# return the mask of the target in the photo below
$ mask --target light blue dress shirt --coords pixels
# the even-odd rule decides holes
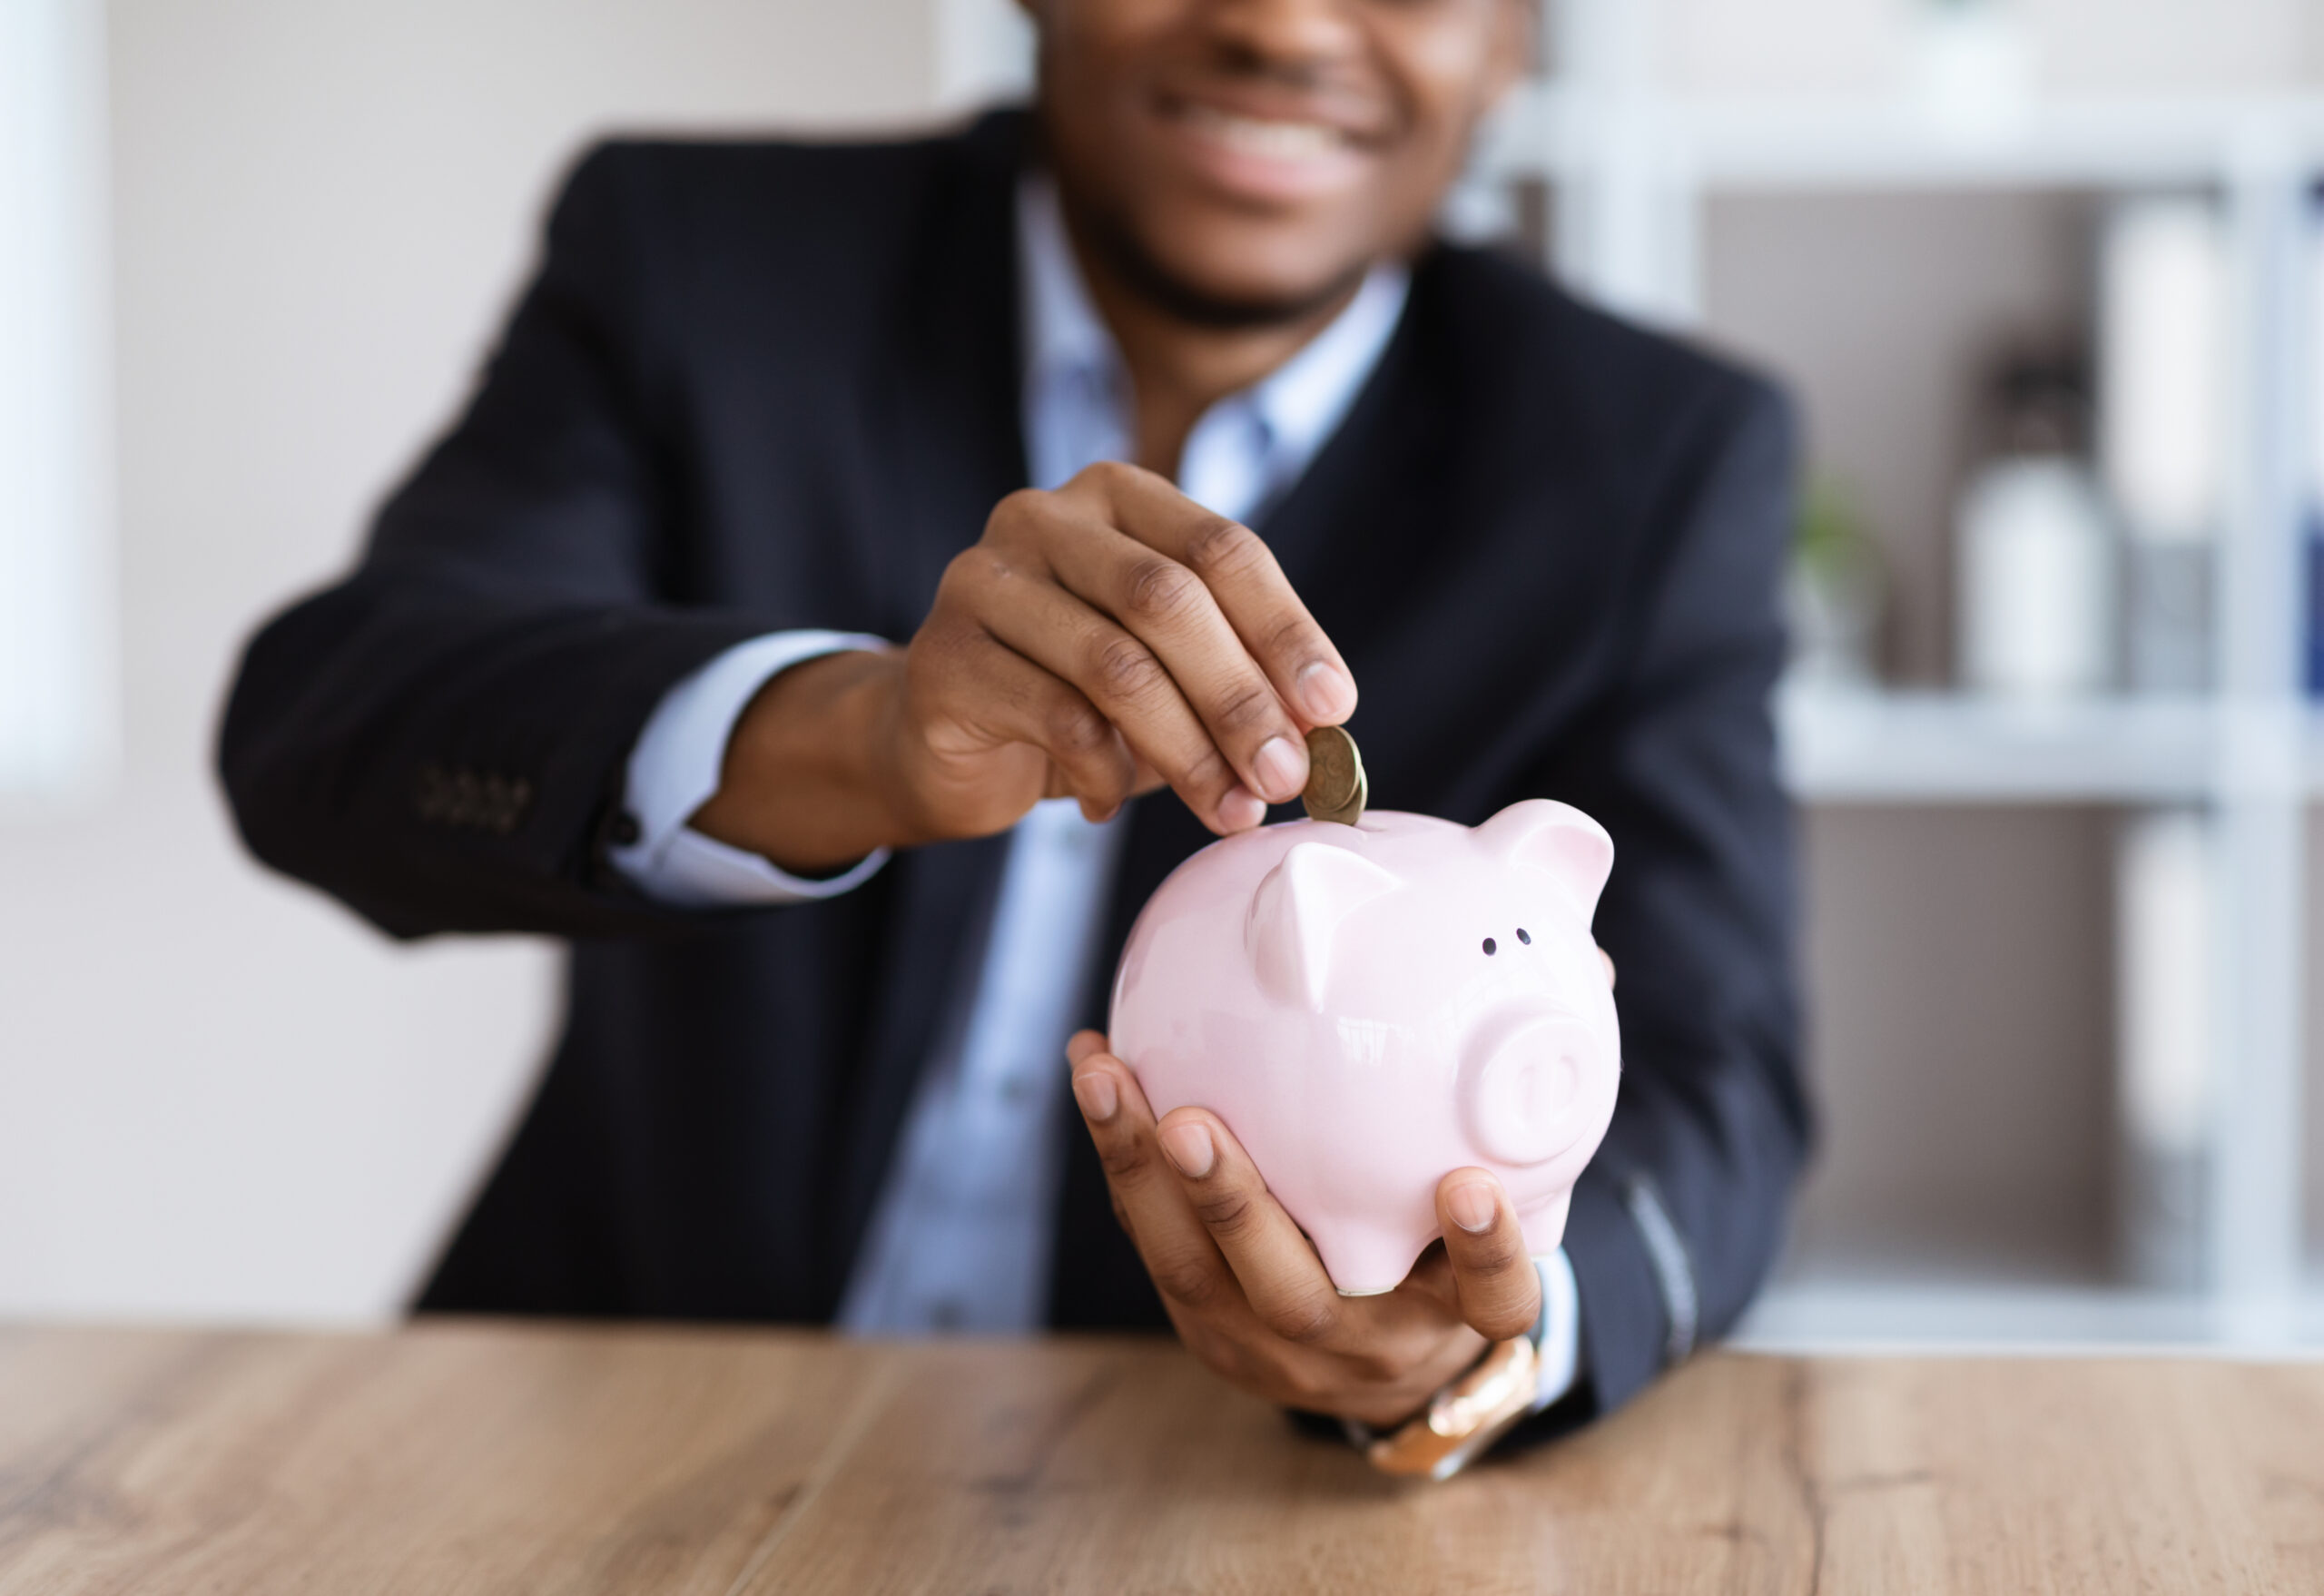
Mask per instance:
[[[1067,1101],[1062,1050],[1088,980],[1122,823],[1089,824],[1071,799],[1040,803],[1015,828],[981,958],[915,1091],[893,1164],[840,1308],[839,1324],[858,1334],[1009,1333],[1037,1329],[1044,1315],[1059,1169],[1056,1122]],[[685,822],[716,791],[726,739],[750,698],[781,669],[832,651],[889,646],[863,635],[794,630],[731,648],[672,689],[641,734],[627,769],[626,806],[640,832],[613,860],[652,897],[688,907],[806,901],[850,891],[881,867],[882,852],[831,881],[804,880],[693,831]],[[1274,374],[1206,410],[1186,442],[1177,483],[1197,503],[1238,521],[1256,521],[1292,488],[1344,417],[1393,335],[1408,291],[1403,269],[1377,267],[1335,320]],[[1134,458],[1128,373],[1082,283],[1050,183],[1033,176],[1021,184],[1017,209],[1025,373],[1021,415],[1033,486],[1053,489],[1095,461]],[[1542,1263],[1544,1404],[1571,1384],[1578,1336],[1573,1276],[1561,1251]]]

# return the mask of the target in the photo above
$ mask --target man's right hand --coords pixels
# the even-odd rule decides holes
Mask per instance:
[[[1133,466],[1102,462],[1052,492],[1021,490],[1000,503],[979,542],[950,562],[928,619],[901,653],[832,655],[782,672],[752,701],[729,742],[720,789],[691,822],[704,833],[799,872],[825,871],[882,847],[1001,832],[1044,796],[1075,796],[1091,819],[1108,817],[1129,796],[1167,783],[1210,829],[1223,834],[1256,825],[1268,804],[1295,798],[1307,780],[1304,730],[1345,720],[1357,701],[1353,677],[1257,535],[1193,503],[1164,478]]]

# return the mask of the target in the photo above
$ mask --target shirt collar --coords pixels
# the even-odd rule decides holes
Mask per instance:
[[[1319,333],[1282,366],[1248,390],[1254,408],[1273,436],[1277,448],[1305,462],[1323,446],[1354,402],[1393,336],[1407,297],[1410,274],[1401,262],[1375,264],[1344,309]]]
[[[1401,261],[1375,264],[1346,307],[1289,360],[1249,389],[1219,403],[1245,403],[1267,434],[1272,450],[1296,470],[1303,469],[1346,414],[1394,332],[1409,294],[1409,271]],[[1017,206],[1023,337],[1022,359],[1029,394],[1059,384],[1082,383],[1127,401],[1119,352],[1088,294],[1068,236],[1054,182],[1037,172],[1020,181]]]
[[[1067,234],[1053,182],[1037,172],[1020,182],[1017,205],[1023,337],[1023,367],[1030,388],[1069,378],[1112,378],[1118,369],[1119,357],[1109,332],[1089,298]]]

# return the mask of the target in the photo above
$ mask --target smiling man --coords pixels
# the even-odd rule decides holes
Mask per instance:
[[[1789,846],[1765,701],[1782,654],[1774,599],[1788,512],[1785,412],[1757,380],[1582,308],[1516,265],[1433,241],[1430,218],[1531,44],[1523,0],[1045,0],[1038,104],[950,136],[883,145],[611,144],[583,162],[554,212],[545,261],[467,413],[384,508],[359,569],[272,622],[251,646],[222,732],[222,772],[251,847],[402,937],[452,931],[541,931],[571,939],[567,1023],[539,1094],[421,1298],[429,1309],[835,1322],[865,1333],[1173,1324],[1192,1352],[1247,1391],[1356,1426],[1397,1426],[1509,1342],[1539,1348],[1521,1404],[1542,1433],[1609,1410],[1742,1310],[1768,1263],[1806,1138],[1789,963]],[[1308,728],[1349,722],[1382,804],[1473,823],[1521,796],[1563,798],[1601,820],[1619,850],[1596,931],[1620,970],[1626,1072],[1612,1131],[1576,1193],[1563,1250],[1528,1259],[1504,1193],[1482,1169],[1449,1173],[1437,1197],[1445,1236],[1395,1293],[1343,1300],[1222,1121],[1193,1109],[1160,1123],[1094,1030],[1128,919],[1180,859],[1297,797]]]

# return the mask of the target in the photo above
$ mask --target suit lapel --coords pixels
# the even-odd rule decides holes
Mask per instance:
[[[1021,423],[1014,196],[1026,134],[1022,117],[1004,113],[985,118],[952,147],[948,163],[933,177],[924,221],[912,241],[911,285],[891,330],[884,413],[869,458],[885,463],[891,520],[874,541],[895,549],[897,564],[884,574],[881,595],[892,636],[907,637],[925,616],[947,562],[978,539],[995,504],[1029,480]]]

